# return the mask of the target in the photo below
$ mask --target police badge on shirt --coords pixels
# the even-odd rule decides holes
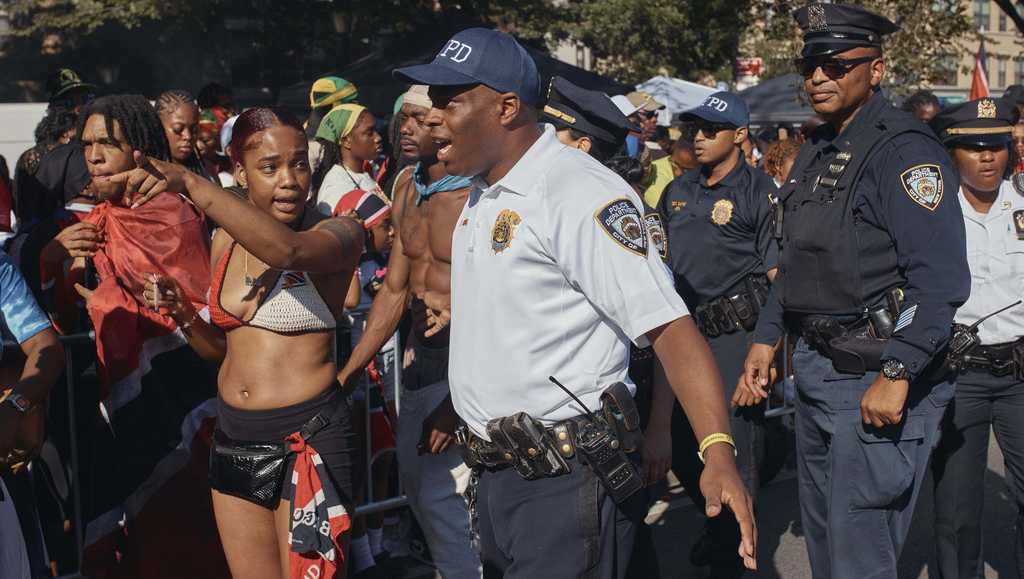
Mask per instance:
[[[923,164],[912,167],[901,174],[901,181],[906,192],[911,199],[928,210],[934,211],[943,197],[943,180],[939,166],[934,164]]]
[[[609,236],[624,248],[643,257],[647,257],[648,238],[643,216],[628,199],[618,199],[609,203],[595,213],[595,218]]]

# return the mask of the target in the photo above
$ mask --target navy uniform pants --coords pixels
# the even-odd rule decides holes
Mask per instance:
[[[909,530],[915,505],[926,471],[930,455],[939,438],[941,417],[953,394],[953,383],[912,384],[902,424],[878,428],[863,424],[860,411],[861,398],[879,373],[871,371],[862,376],[840,373],[834,369],[830,360],[814,351],[801,338],[793,357],[797,391],[797,426],[796,439],[800,501],[803,527],[813,576],[817,579],[892,579],[897,577],[897,562]]]
[[[752,497],[756,497],[759,481],[757,465],[763,454],[763,428],[764,410],[763,406],[749,408],[731,409],[731,403],[751,340],[751,335],[743,330],[707,339],[722,377],[725,396],[731,412],[730,429],[737,446],[737,470]],[[734,516],[727,511],[707,521],[706,538],[709,542],[703,555],[712,568],[711,576],[717,579],[741,576],[745,571],[737,551],[740,541],[740,530]],[[676,405],[673,424],[673,471],[679,478],[690,497],[703,513],[704,499],[700,492],[699,479],[704,468],[697,455],[698,443],[691,427],[680,407]]]
[[[569,461],[573,470],[564,476],[526,481],[511,468],[495,471],[484,471],[480,477],[477,500],[478,527],[485,578],[528,579],[550,578],[567,579],[613,579],[624,577],[634,539],[635,517],[626,515],[607,495],[599,480],[588,467],[574,459]],[[637,493],[633,498],[643,502],[643,493]]]
[[[933,458],[933,474],[935,482],[935,529],[939,577],[946,579],[971,579],[984,577],[982,553],[982,515],[985,492],[984,482],[991,426],[1004,456],[1008,472],[1007,481],[1016,500],[1016,558],[1019,577],[1024,577],[1024,383],[1011,376],[996,377],[986,372],[970,370],[958,376],[955,397],[944,417],[942,439]]]

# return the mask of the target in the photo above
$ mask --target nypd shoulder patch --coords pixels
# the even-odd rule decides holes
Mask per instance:
[[[939,166],[934,164],[923,164],[912,167],[901,174],[901,182],[907,194],[912,200],[930,211],[934,211],[941,201],[944,191],[944,184]]]
[[[650,238],[652,244],[663,260],[667,260],[668,256],[668,246],[665,231],[661,217],[657,212],[648,212],[644,217],[644,219]]]
[[[628,199],[617,199],[607,204],[595,213],[595,218],[602,228],[613,240],[626,249],[646,258],[648,246],[648,237],[643,217],[634,205]]]

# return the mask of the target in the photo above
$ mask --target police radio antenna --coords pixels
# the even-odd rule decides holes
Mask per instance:
[[[1019,300],[996,311],[984,316],[969,326],[969,330],[973,330],[980,326],[980,324],[989,319],[997,315],[1015,307],[1019,305],[1024,302],[1024,300]]]
[[[561,389],[585,410],[591,420],[596,422],[596,417],[586,405],[581,400],[562,384],[553,376],[549,376],[549,380]]]

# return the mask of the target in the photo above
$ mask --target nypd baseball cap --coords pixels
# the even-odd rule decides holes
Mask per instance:
[[[680,117],[683,122],[695,117],[709,122],[727,124],[739,128],[749,126],[749,110],[747,105],[740,95],[725,91],[720,91],[708,96],[699,106],[681,113]]]
[[[484,28],[472,28],[457,33],[442,48],[431,63],[396,69],[393,73],[394,77],[407,83],[434,86],[456,86],[482,84],[500,92],[514,92],[528,105],[540,107],[540,78],[534,60],[514,38],[506,33]]]

